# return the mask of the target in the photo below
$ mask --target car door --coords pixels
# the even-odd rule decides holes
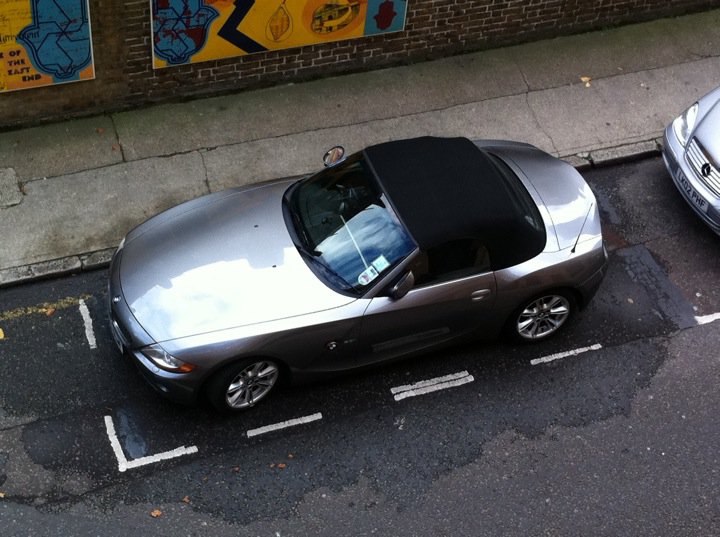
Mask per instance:
[[[494,274],[491,270],[487,249],[476,239],[461,239],[449,242],[421,253],[411,267],[416,279],[415,287],[405,296],[397,300],[386,296],[378,296],[372,299],[364,314],[360,330],[360,339],[362,355],[357,359],[365,363],[379,362],[428,348],[476,332],[482,334],[483,325],[492,316],[497,290]]]

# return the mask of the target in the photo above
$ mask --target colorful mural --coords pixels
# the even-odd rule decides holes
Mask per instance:
[[[84,80],[94,79],[94,72],[88,4],[88,0],[0,0],[0,92],[10,91]]]
[[[399,31],[404,28],[407,0],[151,0],[153,24],[153,67],[158,68],[238,56],[254,53]]]

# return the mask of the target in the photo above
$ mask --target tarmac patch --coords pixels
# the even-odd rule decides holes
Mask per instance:
[[[616,252],[623,261],[624,267],[631,280],[639,284],[648,293],[654,296],[654,301],[665,316],[671,320],[679,329],[685,329],[696,325],[695,312],[692,306],[685,298],[681,290],[669,280],[664,270],[658,264],[645,246],[640,245],[620,250]]]

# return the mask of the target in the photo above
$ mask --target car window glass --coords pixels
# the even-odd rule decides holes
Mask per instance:
[[[292,192],[290,199],[291,221],[302,246],[305,258],[318,276],[334,289],[354,295],[360,295],[413,251],[416,247],[411,237],[395,214],[374,180],[365,163],[359,155],[354,155],[343,163],[328,169],[300,183]]]
[[[495,155],[488,153],[504,180],[503,185],[509,191],[508,199],[513,205],[513,214],[524,215],[522,221],[518,219],[505,222],[492,228],[484,230],[490,252],[492,256],[493,270],[498,270],[524,262],[540,253],[546,244],[545,226],[539,211],[535,203],[525,187],[517,176],[505,162]]]
[[[464,238],[447,242],[420,252],[418,256],[414,259],[410,267],[415,277],[416,287],[421,287],[432,284],[466,277],[490,271],[490,258],[487,248],[480,240],[473,238]]]

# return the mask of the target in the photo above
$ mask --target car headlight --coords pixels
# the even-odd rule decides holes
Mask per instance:
[[[682,146],[685,147],[692,131],[693,131],[697,117],[699,104],[695,103],[682,114],[675,119],[672,124],[675,135]]]
[[[168,353],[158,344],[154,344],[141,349],[142,354],[149,359],[156,365],[162,369],[173,372],[182,373],[188,373],[195,369],[196,366],[189,364],[178,359]]]

